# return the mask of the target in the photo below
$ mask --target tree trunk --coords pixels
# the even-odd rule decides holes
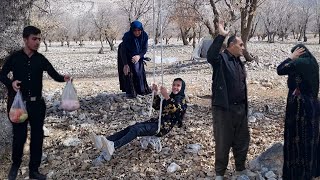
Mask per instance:
[[[318,32],[319,42],[318,42],[320,45],[320,27],[318,27]]]
[[[112,39],[108,37],[106,37],[106,39],[110,47],[110,50],[113,51],[115,50],[115,44],[113,43],[113,39]]]
[[[12,52],[21,48],[22,46],[22,38],[21,36],[23,29],[29,22],[28,16],[34,2],[34,0],[1,0],[0,3],[0,70],[3,65],[5,57],[6,57]],[[4,157],[8,157],[11,150],[12,134],[12,126],[7,118],[6,114],[4,109],[2,109],[3,115],[0,116],[0,138],[0,159],[4,159]],[[0,103],[4,103],[5,96],[7,95],[6,91],[7,89],[0,82]],[[2,106],[5,107],[5,105]]]
[[[245,53],[244,53],[246,61],[253,61],[254,59],[250,54],[248,51],[247,47],[247,43],[249,39],[250,31],[251,33],[252,22],[255,16],[255,12],[257,8],[257,0],[252,0],[251,3],[251,5],[247,0],[247,3],[245,7],[240,9],[241,13],[240,12],[241,26],[241,39],[243,40],[245,48],[246,48]]]
[[[172,37],[167,37],[165,38],[166,42],[166,45],[169,45],[169,41],[171,38]]]
[[[45,38],[43,38],[43,42],[45,46],[45,52],[49,51],[48,50],[48,45]]]
[[[209,31],[209,33],[214,39],[218,34],[218,28],[217,24],[219,21],[219,19],[220,15],[218,10],[215,4],[215,1],[214,0],[210,0],[210,5],[211,5],[214,16],[213,25],[214,25],[214,29],[213,29],[208,21],[207,21],[204,23],[207,27]]]
[[[195,49],[196,43],[196,35],[197,35],[194,27],[193,30],[193,38],[192,36],[193,41],[192,46],[193,44],[193,49]]]
[[[303,36],[304,38],[303,42],[307,42],[306,30],[306,26],[303,32]]]
[[[29,23],[28,14],[32,7],[34,0],[27,0],[23,1],[19,0],[1,0],[0,3],[0,59],[0,68],[3,63],[3,59],[11,52],[21,48],[22,44],[22,40],[21,35],[23,28]]]
[[[200,25],[198,35],[198,44],[200,42],[202,31],[202,25]]]
[[[187,36],[188,32],[186,29],[185,32],[181,26],[180,28],[181,36],[183,43],[183,45],[188,45],[189,43],[187,39]]]
[[[101,47],[98,53],[99,54],[103,54],[104,53],[104,49],[102,36],[101,33],[99,37],[100,41]]]
[[[274,40],[275,38],[276,33],[274,32],[268,32],[268,43],[273,43],[276,41]]]
[[[302,40],[303,32],[303,28],[301,27],[299,28],[300,32],[299,30],[299,36],[298,41],[301,41]]]
[[[80,41],[79,45],[81,48],[84,44],[83,45],[83,41],[80,37]]]

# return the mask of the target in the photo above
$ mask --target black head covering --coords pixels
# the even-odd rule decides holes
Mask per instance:
[[[170,96],[172,98],[177,102],[182,103],[181,106],[182,104],[183,111],[181,115],[181,118],[179,118],[177,124],[179,128],[182,127],[183,123],[182,121],[186,112],[187,104],[186,105],[184,100],[185,98],[185,91],[186,85],[184,81],[180,78],[175,78],[173,82],[177,81],[181,81],[182,83],[181,89],[177,94],[171,93]]]
[[[302,79],[308,83],[312,90],[312,94],[316,97],[318,96],[319,86],[319,66],[315,57],[314,57],[306,46],[302,44],[298,44],[291,49],[291,52],[295,52],[293,51],[298,48],[303,48],[305,49],[305,53],[301,55],[298,59],[294,60],[293,63],[295,66],[296,72],[301,75]]]
[[[173,93],[173,91],[170,95],[170,97],[174,97],[173,98],[180,96],[178,97],[181,97],[181,99],[185,98],[185,91],[186,85],[183,79],[179,78],[175,78],[174,81],[181,81],[182,83],[181,90],[176,94]]]

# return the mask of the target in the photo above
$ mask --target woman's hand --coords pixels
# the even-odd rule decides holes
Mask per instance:
[[[292,60],[296,60],[298,58],[303,54],[305,53],[305,48],[302,47],[298,48],[300,47],[296,48],[292,54],[291,54],[289,58]]]
[[[170,99],[170,97],[168,93],[166,88],[162,86],[161,87],[160,91],[162,95],[166,100]]]
[[[140,55],[136,55],[132,57],[132,61],[134,64],[138,62],[140,59]]]

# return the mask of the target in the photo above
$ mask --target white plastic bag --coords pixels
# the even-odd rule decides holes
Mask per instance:
[[[22,97],[21,93],[22,92],[18,91],[15,96],[14,100],[9,112],[9,116],[10,120],[14,123],[22,123],[28,118],[28,114],[24,103]]]
[[[76,110],[80,108],[80,104],[77,96],[76,91],[71,81],[68,81],[63,91],[62,96],[60,108],[61,108],[66,111],[72,111]]]
[[[147,149],[147,148],[149,144],[153,147],[154,151],[155,149],[158,153],[161,152],[162,148],[160,137],[152,136],[145,136],[140,139],[140,142],[142,149]]]

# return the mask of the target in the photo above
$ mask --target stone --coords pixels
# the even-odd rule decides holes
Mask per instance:
[[[257,120],[255,116],[249,116],[248,121],[251,123],[255,123],[256,121]]]
[[[85,120],[86,119],[86,115],[83,113],[81,114],[80,114],[78,118],[80,119],[78,120]]]
[[[21,170],[21,174],[24,175],[27,171],[28,168],[26,167],[22,167]]]
[[[197,154],[201,149],[201,144],[191,144],[187,145],[187,147],[186,152],[193,153],[193,154]]]
[[[76,128],[76,126],[74,125],[69,125],[69,129],[72,131],[74,131]]]
[[[45,137],[49,137],[50,136],[50,132],[49,129],[44,126],[43,127],[44,135]]]
[[[63,145],[68,147],[72,146],[76,146],[80,144],[81,143],[80,139],[76,138],[67,138],[67,139],[63,141]]]
[[[273,87],[273,84],[270,82],[263,82],[260,84],[264,87],[271,88]]]
[[[250,178],[246,175],[242,175],[236,178],[238,179],[235,180],[250,180]]]
[[[169,173],[173,173],[181,169],[181,167],[177,164],[173,162],[173,164],[172,162],[168,168],[167,169],[168,174]]]
[[[54,175],[54,171],[50,171],[47,175],[48,180],[49,179],[52,179]]]
[[[273,171],[268,171],[265,175],[265,177],[268,179],[273,178],[277,177],[276,176]]]
[[[273,145],[260,155],[248,163],[251,170],[255,171],[259,171],[262,170],[263,167],[269,169],[275,169],[275,173],[277,174],[281,174],[282,173],[283,161],[283,143],[277,143]]]
[[[257,113],[253,113],[253,116],[257,118],[255,119],[262,120],[265,118],[265,117],[263,113],[255,112]]]

